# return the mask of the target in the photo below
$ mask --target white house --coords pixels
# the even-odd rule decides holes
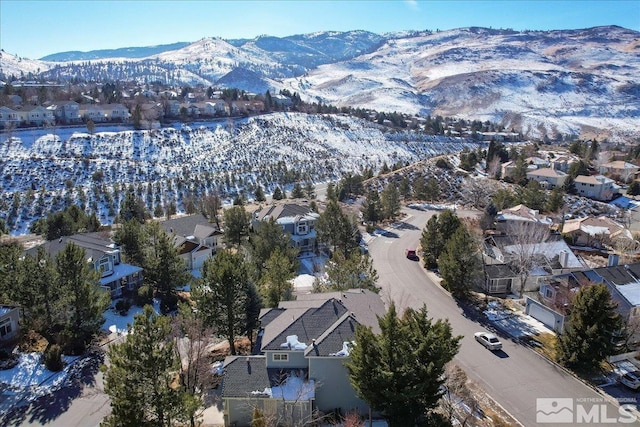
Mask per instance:
[[[613,180],[602,175],[590,176],[580,175],[575,178],[575,183],[576,193],[581,196],[591,198],[596,200],[605,201],[610,200],[619,193],[620,188]]]
[[[255,213],[252,222],[252,228],[257,229],[262,221],[267,221],[272,219],[283,228],[284,232],[289,234],[292,242],[292,246],[298,248],[301,253],[314,251],[316,247],[316,240],[317,234],[315,230],[315,225],[320,215],[313,211],[310,207],[296,204],[281,204],[277,205],[268,206]]]
[[[535,180],[541,184],[542,188],[548,188],[561,187],[566,180],[568,175],[561,171],[546,167],[546,168],[537,169],[528,171],[526,175],[528,180]]]

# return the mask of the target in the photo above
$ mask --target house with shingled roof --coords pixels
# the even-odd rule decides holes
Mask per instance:
[[[546,168],[542,168],[529,171],[526,173],[527,179],[532,180],[539,182],[542,188],[548,189],[558,187],[562,187],[568,176],[567,174],[561,171],[557,170],[548,167]]]
[[[299,295],[296,301],[282,301],[277,308],[263,309],[260,315],[261,327],[252,356],[230,356],[225,359],[222,387],[225,426],[250,426],[254,408],[259,409],[267,419],[275,419],[279,424],[290,425],[299,422],[309,422],[315,412],[327,413],[337,410],[344,412],[355,411],[361,414],[369,413],[369,406],[357,396],[350,383],[344,362],[348,359],[357,326],[371,327],[375,333],[379,333],[378,316],[384,315],[385,307],[379,295],[368,290],[354,289],[341,292]]]
[[[309,206],[305,205],[288,203],[290,204],[280,204],[267,206],[260,210],[254,213],[251,223],[252,228],[255,230],[259,227],[262,221],[266,221],[273,220],[283,228],[283,231],[289,235],[293,246],[298,248],[301,254],[315,251],[317,234],[315,228],[316,223],[319,217],[318,213],[313,211]]]
[[[223,231],[213,224],[202,214],[191,215],[174,218],[161,222],[161,225],[168,234],[172,236],[174,246],[177,250],[180,257],[184,259],[188,270],[199,270],[207,259],[211,258],[218,249]]]
[[[613,180],[602,175],[580,175],[575,178],[574,182],[576,190],[576,194],[583,197],[587,197],[595,200],[604,201],[612,200],[619,192],[620,188]]]

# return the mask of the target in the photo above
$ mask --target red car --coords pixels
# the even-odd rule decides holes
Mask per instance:
[[[409,259],[414,261],[418,261],[419,259],[415,249],[406,249],[405,254],[407,259]]]

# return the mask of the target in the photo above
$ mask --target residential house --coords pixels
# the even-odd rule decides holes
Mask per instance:
[[[5,106],[0,106],[0,126],[6,127],[9,123],[10,124],[17,126],[19,125],[21,120],[18,115],[17,111]]]
[[[131,116],[128,109],[123,104],[79,104],[79,114],[85,121],[89,119],[96,123],[113,121],[120,122],[127,120]]]
[[[526,173],[527,179],[532,180],[539,182],[542,188],[548,189],[558,187],[562,187],[564,183],[568,176],[567,174],[561,171],[550,168],[545,168],[530,170]]]
[[[349,381],[344,362],[348,359],[358,325],[371,327],[376,334],[380,331],[377,318],[385,313],[384,305],[379,295],[367,290],[355,289],[342,292],[299,295],[296,301],[282,301],[277,308],[263,309],[260,315],[261,327],[253,356],[230,356],[225,360],[221,395],[224,403],[224,416],[225,426],[251,426],[253,408],[258,408],[266,416],[276,416],[286,425],[309,422],[314,412],[329,413],[339,409],[343,413],[355,411],[362,415],[369,414],[370,407],[357,396]]]
[[[19,308],[15,306],[0,305],[0,342],[9,340],[16,336],[19,331],[20,327],[20,319]]]
[[[565,155],[559,155],[550,159],[550,167],[556,170],[561,171],[567,173],[569,169],[570,165],[576,161],[573,157]]]
[[[603,215],[598,217],[588,216],[588,217],[566,220],[563,225],[561,232],[573,245],[582,246],[587,246],[600,249],[612,246],[617,239],[625,239],[629,241],[633,241],[633,237],[630,231],[623,226],[612,219]]]
[[[539,282],[544,278],[552,275],[585,268],[585,264],[577,258],[560,235],[552,234],[545,242],[533,241],[529,242],[525,239],[520,240],[516,235],[491,235],[485,239],[483,247],[483,259],[485,267],[489,265],[507,265],[515,272],[520,269],[520,260],[525,257],[531,265],[526,282],[524,286],[524,291],[536,291],[539,287]],[[500,278],[510,277],[503,274],[495,277]],[[518,281],[518,290],[521,285]]]
[[[259,100],[237,100],[231,102],[230,110],[232,114],[255,113],[259,112],[264,111],[264,103]]]
[[[174,218],[161,222],[161,225],[166,232],[173,236],[173,242],[178,251],[180,257],[184,259],[188,270],[199,270],[207,259],[212,257],[219,247],[219,240],[224,233],[214,224],[210,223],[208,219],[202,214],[198,214]]]
[[[636,165],[620,160],[619,160],[606,163],[600,166],[599,172],[602,174],[606,174],[610,177],[626,183],[633,179],[640,169],[640,167]]]
[[[602,175],[591,176],[579,175],[575,179],[576,194],[581,196],[590,198],[601,201],[607,201],[613,199],[618,193],[619,195],[620,186],[616,185],[613,180]]]
[[[214,99],[195,104],[199,107],[199,114],[212,117],[214,116],[225,115],[229,115],[230,111],[230,107],[224,100],[220,99]]]
[[[46,242],[42,246],[48,255],[53,258],[69,244],[74,244],[84,250],[86,259],[100,275],[99,284],[104,290],[109,291],[112,298],[116,298],[128,294],[135,293],[142,284],[143,280],[142,267],[122,263],[120,249],[112,240],[99,233],[86,233],[68,236],[55,240]],[[37,247],[27,250],[27,254],[36,255]]]
[[[541,158],[539,157],[533,156],[525,159],[525,162],[530,165],[534,165],[536,169],[550,168],[550,162],[546,159]]]
[[[289,234],[292,242],[292,246],[299,249],[301,254],[307,252],[312,252],[317,249],[316,244],[317,234],[315,230],[315,225],[320,215],[315,212],[308,206],[296,204],[279,204],[265,207],[254,214],[251,224],[254,229],[257,229],[262,221],[267,221],[272,219],[283,228],[284,232]]]
[[[484,264],[484,270],[485,278],[483,286],[483,290],[486,294],[495,295],[507,295],[517,288],[517,286],[519,275],[511,269],[509,265],[505,264]]]
[[[516,162],[514,161],[508,161],[501,164],[501,177],[504,178],[511,176],[514,172],[516,168]]]
[[[539,210],[532,209],[522,204],[520,204],[510,208],[504,209],[498,212],[496,216],[497,229],[501,231],[508,232],[513,228],[514,221],[516,225],[520,221],[537,223],[548,227],[552,225],[552,219],[539,213]]]
[[[55,117],[58,123],[67,124],[77,123],[81,122],[80,110],[80,106],[77,102],[73,101],[55,101],[47,108],[53,111]]]
[[[633,345],[640,343],[640,263],[625,265],[617,265],[617,257],[611,257],[609,266],[592,269],[586,269],[565,273],[548,278],[541,284],[538,296],[538,301],[527,301],[526,312],[556,331],[561,332],[566,324],[572,304],[573,298],[581,287],[593,284],[605,283],[616,306],[616,310],[624,320],[629,343]]]
[[[287,108],[291,107],[293,104],[291,98],[281,94],[272,94],[271,97],[273,105],[276,105],[281,106]]]
[[[16,114],[19,124],[40,126],[46,123],[54,123],[55,119],[53,112],[42,106],[36,105],[26,105],[14,110]]]

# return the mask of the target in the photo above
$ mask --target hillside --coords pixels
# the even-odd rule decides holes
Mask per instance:
[[[158,81],[170,84],[234,87],[259,93],[286,88],[299,93],[303,99],[343,106],[371,108],[381,111],[450,116],[499,122],[509,129],[513,128],[532,138],[557,138],[560,134],[623,141],[636,140],[640,134],[640,33],[615,26],[578,30],[516,32],[473,27],[437,32],[408,32],[380,35],[361,31],[317,33],[284,37],[261,36],[250,40],[224,40],[217,38],[205,38],[180,48],[141,57],[141,48],[88,52],[81,61],[63,62],[29,61],[2,52],[0,72],[6,76],[35,73],[48,80],[80,78],[89,80]],[[124,57],[112,58],[117,53]]]
[[[30,223],[44,213],[60,210],[70,204],[78,204],[90,211],[96,211],[103,223],[110,225],[129,184],[146,203],[150,211],[174,203],[179,211],[185,210],[185,200],[199,198],[215,189],[228,199],[242,191],[251,199],[255,185],[261,185],[268,194],[277,186],[286,188],[297,182],[320,182],[339,179],[347,172],[358,173],[367,168],[380,169],[383,164],[410,163],[440,154],[456,152],[464,148],[474,149],[479,145],[474,141],[406,132],[391,132],[369,122],[345,116],[276,113],[237,121],[225,120],[188,126],[179,126],[151,131],[99,131],[92,135],[81,129],[58,129],[54,136],[50,130],[16,131],[11,141],[0,140],[0,185],[2,192],[0,203],[0,216],[11,225],[13,234],[25,233]]]

